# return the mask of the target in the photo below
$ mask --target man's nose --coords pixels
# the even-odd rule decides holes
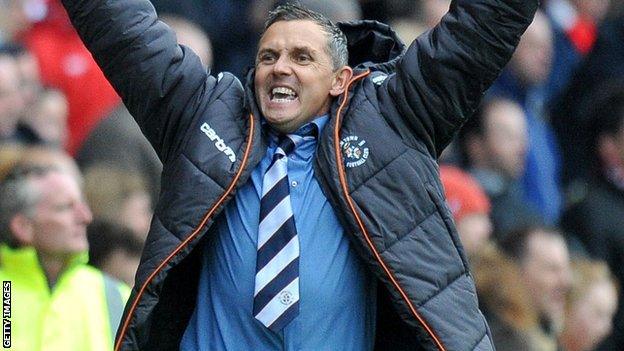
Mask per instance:
[[[273,66],[273,70],[274,74],[279,75],[288,75],[292,73],[292,65],[291,67],[292,62],[289,60],[287,56],[283,55],[278,58]]]
[[[91,210],[85,202],[82,202],[77,205],[76,212],[77,217],[80,223],[88,224],[92,221],[93,217]]]

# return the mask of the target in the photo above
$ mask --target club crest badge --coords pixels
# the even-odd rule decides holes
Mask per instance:
[[[348,136],[341,139],[340,145],[343,155],[346,167],[351,168],[360,166],[365,163],[368,158],[369,154],[369,149],[366,144],[365,140],[361,139],[357,136]]]

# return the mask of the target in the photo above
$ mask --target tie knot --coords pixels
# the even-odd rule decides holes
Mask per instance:
[[[296,132],[291,134],[283,135],[279,138],[278,144],[278,148],[275,154],[287,155],[293,151],[297,147],[305,140],[312,140],[317,138],[318,134],[318,126],[314,123],[309,123],[301,128]]]

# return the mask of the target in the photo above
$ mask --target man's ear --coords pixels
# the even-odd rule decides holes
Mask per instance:
[[[353,71],[351,67],[347,66],[343,66],[343,67],[336,71],[332,80],[332,84],[331,88],[329,92],[331,96],[336,97],[343,93],[347,86],[353,75]]]
[[[10,221],[9,225],[14,239],[16,243],[20,246],[31,246],[33,242],[34,232],[33,221],[26,216],[22,214],[16,214]]]

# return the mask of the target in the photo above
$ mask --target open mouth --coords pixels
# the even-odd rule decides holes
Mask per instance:
[[[270,101],[278,103],[284,103],[296,100],[298,97],[297,93],[293,90],[287,87],[276,87],[271,90],[270,97]]]

